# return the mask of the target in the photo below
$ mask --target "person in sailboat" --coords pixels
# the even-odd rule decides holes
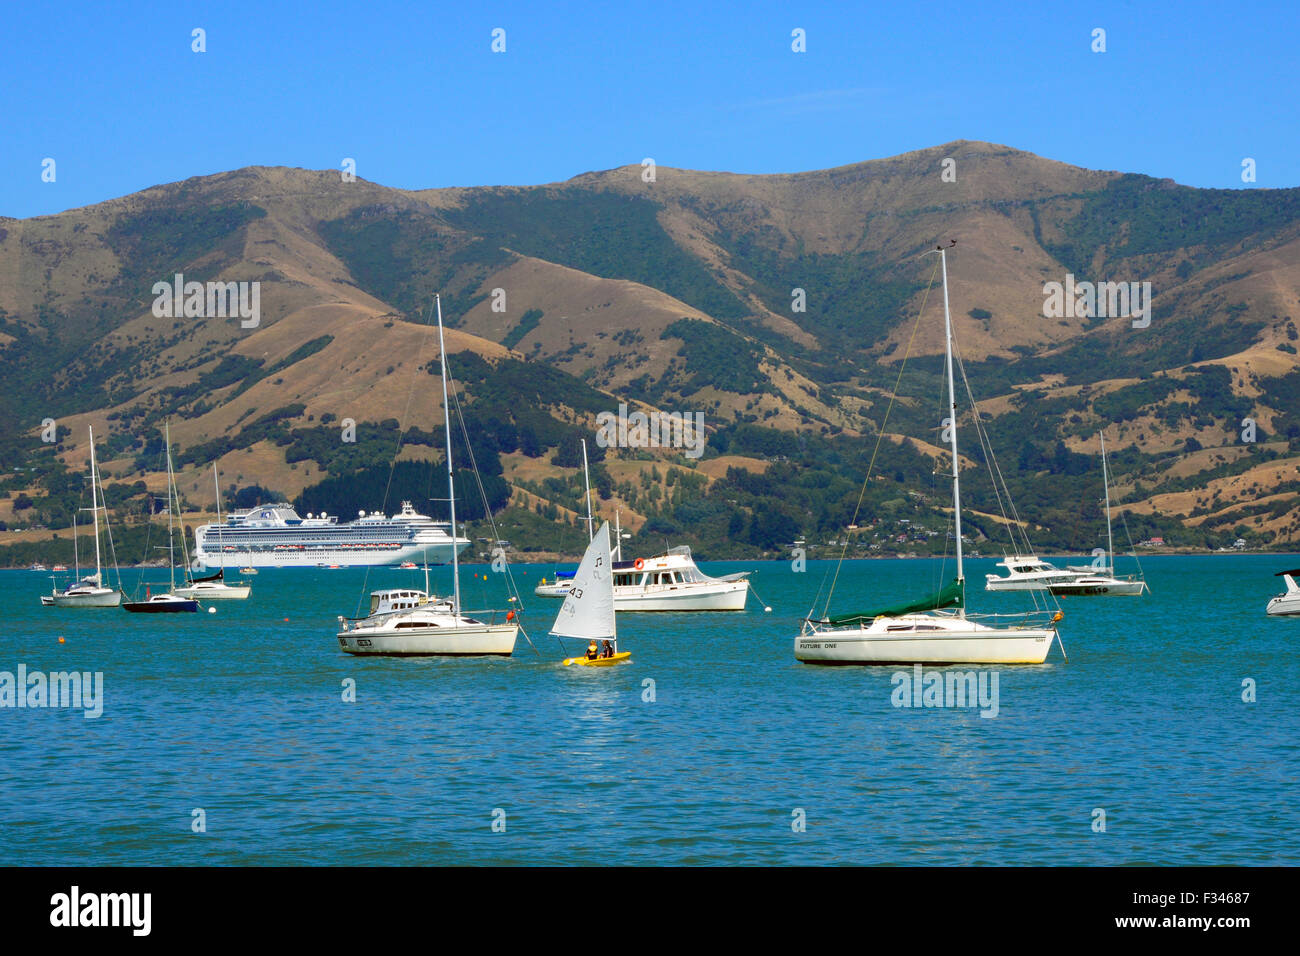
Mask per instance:
[[[614,649],[610,640],[604,640],[600,656],[603,658],[611,658],[614,654]]]
[[[593,638],[589,643],[586,653],[586,658],[589,660],[593,660],[597,659],[599,655],[596,641]]]

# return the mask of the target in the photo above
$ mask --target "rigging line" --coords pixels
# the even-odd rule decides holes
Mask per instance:
[[[104,514],[105,528],[109,543],[110,556],[112,558],[117,579],[117,588],[119,592],[123,592],[120,573],[120,566],[117,561],[114,542],[111,531],[111,525],[108,519],[108,508],[105,502],[103,506]],[[98,468],[96,468],[96,474],[91,476],[93,482],[98,475]],[[101,499],[103,488],[102,479],[100,479]]]
[[[1006,525],[1013,552],[1019,549],[1014,535],[1019,532],[1028,554],[1036,553],[1029,539],[1027,529],[1020,517],[1009,488],[993,450],[992,441],[982,421],[982,415],[966,375],[959,345],[954,337],[954,348],[964,388],[971,406],[976,432],[990,472],[991,481],[998,506]],[[1055,595],[1049,589],[1050,605],[1048,597],[1043,597],[1042,607],[1048,610],[1053,603],[1058,611],[1061,606]],[[1038,591],[1030,591],[1032,604],[1038,609],[1040,595]],[[1006,513],[1009,506],[1011,517]],[[1004,506],[1003,501],[1004,492],[1006,501]]]
[[[886,426],[898,393],[906,366],[934,280],[939,270],[940,264],[936,263],[923,297],[898,374],[894,388],[883,416],[861,491],[850,524],[856,525],[862,504],[874,468],[874,464],[886,431]],[[851,532],[846,532],[840,559],[836,566],[824,607],[823,618],[827,615],[851,536]]]
[[[1128,529],[1125,512],[1120,511],[1121,520],[1125,529],[1125,534],[1130,546],[1130,553],[1137,565],[1140,578],[1145,581],[1145,575],[1140,563],[1140,559],[1137,554],[1135,546],[1132,541],[1131,534]],[[1114,572],[1114,561],[1112,556],[1112,575]]]
[[[424,329],[411,374],[405,406],[399,424],[395,450],[390,465],[390,470],[381,502],[381,508],[388,509],[388,499],[405,434],[409,427],[409,419],[417,378],[423,366],[423,359],[430,334],[431,325],[428,320],[426,307]],[[356,614],[359,618],[367,590],[371,566],[367,565],[365,569],[362,588],[356,606]],[[424,556],[424,564],[428,566],[429,558],[426,550]]]
[[[450,388],[449,393],[456,410],[456,415],[466,447],[467,454],[484,509],[485,516],[493,535],[494,544],[501,538],[494,520],[474,455],[454,378],[449,369],[448,374]],[[504,560],[504,548],[502,554],[508,592],[515,598],[516,608],[516,617],[521,618],[524,610],[522,596],[513,577],[508,560]],[[453,527],[453,548],[455,532]]]
[[[958,363],[966,392],[972,408],[976,426],[976,431],[986,458],[994,491],[1002,517],[1007,522],[1008,534],[1014,552],[1019,546],[1015,539],[1015,533],[1019,532],[1028,553],[1034,553],[1026,528],[1017,511],[1007,483],[993,450],[991,438],[984,427],[980,410],[969,384],[959,352],[959,346],[958,351]],[[1007,515],[1007,507],[1010,507],[1011,515]],[[1004,505],[1003,500],[1004,493],[1006,501]]]
[[[965,372],[959,349],[954,336],[954,349],[957,355],[957,364],[972,411],[976,435],[989,472],[991,484],[1000,513],[1004,521],[1013,553],[1019,548],[1015,538],[1015,530],[1022,530],[1008,517],[1006,507],[1009,502],[1014,512],[1014,504],[1010,499],[1009,489],[1007,489],[1006,504],[1003,500],[1004,481],[1000,484],[998,475],[995,471],[996,457],[993,452],[991,439],[982,424],[982,416]]]

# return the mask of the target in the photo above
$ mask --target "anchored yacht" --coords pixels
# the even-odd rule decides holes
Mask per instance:
[[[1068,584],[1082,577],[1095,573],[1092,568],[1059,568],[1033,555],[1015,555],[1000,560],[996,566],[1007,569],[1007,575],[986,574],[986,591],[1044,591],[1060,585]]]
[[[1295,569],[1283,572],[1278,572],[1276,576],[1284,578],[1286,588],[1285,592],[1270,599],[1266,607],[1266,611],[1269,615],[1282,616],[1300,616],[1300,585],[1297,585],[1296,577],[1300,575],[1300,569]]]
[[[679,546],[652,558],[613,562],[614,607],[616,611],[740,611],[744,609],[749,591],[748,572],[742,571],[716,578],[703,574],[695,564],[689,546]],[[545,597],[566,598],[572,586],[574,572],[558,572],[554,582],[541,584],[535,588],[535,594]]]

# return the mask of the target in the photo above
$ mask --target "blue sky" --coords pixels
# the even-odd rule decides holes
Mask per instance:
[[[1257,161],[1257,187],[1300,186],[1300,98],[1295,93],[1300,55],[1300,6],[1293,3],[833,3],[421,4],[375,2],[251,3],[6,4],[0,50],[6,69],[0,83],[0,216],[27,217],[85,205],[158,184],[255,164],[338,169],[345,156],[356,159],[358,177],[401,188],[541,183],[652,158],[660,165],[764,174],[832,167],[962,139],[997,142],[1081,166],[1146,173],[1194,186],[1240,188],[1243,157]],[[193,28],[206,30],[206,53],[191,52]],[[1091,52],[1093,29],[1106,30],[1106,53]],[[492,53],[492,29],[505,29],[506,52]],[[806,31],[806,53],[791,51],[793,29]],[[40,179],[46,157],[56,160],[54,183]]]

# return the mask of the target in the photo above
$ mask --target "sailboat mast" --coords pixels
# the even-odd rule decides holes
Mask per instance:
[[[90,449],[90,465],[92,488],[92,511],[94,518],[95,553],[96,561],[96,585],[101,584],[101,562],[99,538],[98,507],[98,500],[96,494],[96,464],[93,434],[93,426],[88,426]]]
[[[1108,484],[1108,473],[1104,443],[1104,432],[1098,432],[1101,446],[1101,454],[1103,470],[1103,479],[1105,491],[1105,500],[1107,524],[1108,550],[1107,550],[1109,566],[1108,573],[1113,574],[1114,565],[1113,554],[1113,542],[1111,520],[1111,513]]]
[[[588,525],[589,537],[589,542],[594,539],[593,515],[592,512],[590,482],[589,478],[587,450],[585,439],[582,439],[583,465],[587,513],[586,520]]]
[[[952,329],[949,305],[948,285],[946,267],[946,248],[940,247],[943,282],[943,294],[945,323],[946,369],[949,397],[951,450],[953,458],[952,469],[956,571],[958,581],[964,581],[962,542],[962,535],[957,434],[957,415],[953,366],[952,343]],[[964,617],[964,609],[959,609],[959,613]]]
[[[216,495],[217,526],[216,531],[220,535],[221,523],[220,500],[220,492],[217,465],[214,460],[214,488]],[[218,546],[220,553],[220,568],[222,572],[222,581],[224,581],[224,548],[219,542]]]
[[[167,503],[169,519],[169,571],[171,586],[170,590],[174,592],[175,588],[174,569],[173,501],[173,491],[174,485],[170,452],[169,423],[165,423],[165,445],[168,487]]]
[[[452,454],[452,435],[450,421],[450,409],[448,393],[446,354],[440,303],[440,296],[435,296],[439,341],[441,371],[445,421],[447,466],[452,545],[453,583],[453,605],[455,613],[459,614],[461,609],[458,569],[458,550],[456,542],[456,521],[454,480]]]

